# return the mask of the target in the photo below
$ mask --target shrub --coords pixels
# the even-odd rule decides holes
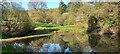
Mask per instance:
[[[87,29],[85,28],[81,29],[80,30],[80,34],[86,34],[87,33]]]
[[[103,25],[113,25],[115,22],[115,20],[110,18],[105,18],[107,19],[103,19],[102,22]]]
[[[30,23],[32,22],[26,22],[22,23],[21,27],[22,25],[22,27],[20,31],[17,32],[19,32],[18,35],[18,36],[29,35],[30,35],[33,30],[34,26]]]

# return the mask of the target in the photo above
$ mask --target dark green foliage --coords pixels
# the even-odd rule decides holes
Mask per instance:
[[[8,53],[13,52],[27,52],[25,48],[26,47],[21,47],[17,46],[15,47],[12,45],[10,45],[6,44],[6,46],[2,46],[2,53],[6,52],[10,52]]]
[[[89,43],[91,47],[95,47],[98,43],[98,41],[99,41],[101,36],[97,34],[98,35],[92,34],[90,34],[89,37]]]
[[[61,14],[62,14],[66,12],[66,7],[67,9],[66,3],[65,5],[63,1],[62,0],[59,4],[60,15]]]
[[[18,36],[31,35],[33,31],[34,26],[31,25],[31,22],[24,22],[23,25],[20,26],[23,26],[21,31],[18,31],[20,32],[16,35]]]
[[[98,21],[97,20],[94,16],[90,16],[88,20],[88,28],[87,32],[88,34],[93,32],[97,32],[98,28],[99,29],[98,25]]]
[[[101,36],[97,33],[101,30],[100,29],[98,26],[98,19],[97,21],[96,17],[92,16],[90,16],[88,20],[88,30],[87,31],[89,38],[88,40],[91,47],[95,47],[98,43],[98,41],[99,41]]]

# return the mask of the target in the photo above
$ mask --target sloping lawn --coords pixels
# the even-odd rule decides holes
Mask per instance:
[[[69,30],[76,29],[76,27],[74,26],[68,25],[64,25],[66,26],[62,26],[50,27],[42,27],[40,26],[36,28],[45,29],[52,29],[65,30]]]
[[[61,26],[57,24],[42,24],[37,22],[32,24],[37,28],[42,29],[52,29],[65,30],[70,30],[78,28],[74,25],[67,25]]]

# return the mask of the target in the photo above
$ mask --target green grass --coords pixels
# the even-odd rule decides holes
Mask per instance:
[[[67,25],[63,26],[59,26],[53,27],[42,27],[40,26],[36,28],[47,29],[54,29],[63,30],[67,30],[76,29],[75,26]]]
[[[59,29],[63,29],[67,30],[76,29],[76,27],[71,25],[66,25],[64,26],[59,26],[55,28]]]
[[[32,26],[38,27],[42,26],[40,27],[55,27],[60,25],[54,24],[48,24],[37,22],[32,22],[32,24],[31,22]]]
[[[53,29],[64,30],[68,30],[75,29],[77,28],[73,25],[67,25],[61,26],[57,24],[44,24],[36,22],[37,23],[32,23],[34,27],[35,25],[36,28],[47,29]]]

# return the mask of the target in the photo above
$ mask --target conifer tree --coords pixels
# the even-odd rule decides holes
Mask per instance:
[[[59,4],[59,6],[60,14],[64,14],[62,13],[66,12],[66,8],[67,8],[66,4],[63,4],[65,3],[61,0]]]

